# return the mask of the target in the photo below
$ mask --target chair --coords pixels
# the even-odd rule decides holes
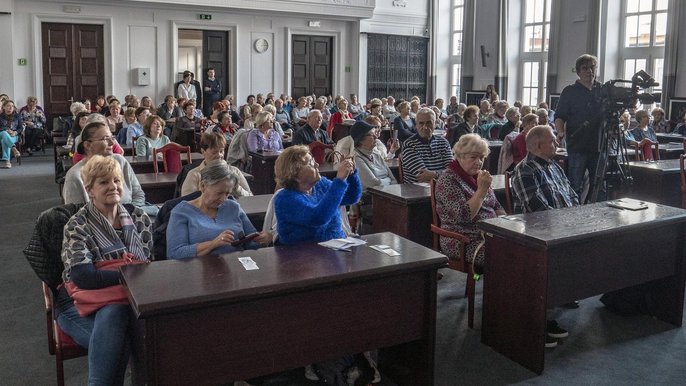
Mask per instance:
[[[402,156],[401,158],[402,153],[401,152],[398,156],[398,183],[402,184],[404,181],[403,169]]]
[[[431,187],[431,198],[432,218],[431,231],[433,235],[433,249],[440,252],[440,236],[452,238],[461,242],[461,250],[458,258],[449,258],[448,267],[467,274],[467,279],[465,293],[468,300],[468,327],[473,329],[474,319],[475,287],[474,273],[472,264],[467,264],[464,258],[465,252],[465,246],[471,241],[468,237],[457,232],[449,231],[441,228],[436,205],[436,197],[435,193],[436,187],[436,180],[432,179],[430,183]]]
[[[158,171],[157,154],[161,153],[163,162],[164,172],[171,173],[180,173],[182,166],[180,152],[186,152],[187,160],[187,164],[192,162],[190,146],[184,146],[171,142],[158,149],[153,147],[153,165],[154,171],[157,175]]]
[[[510,215],[514,213],[513,208],[513,201],[512,197],[511,184],[512,172],[506,171],[504,175],[505,183],[505,203],[504,208],[507,214]]]
[[[684,167],[686,155],[682,154],[680,156],[680,177],[681,181],[682,203],[682,208],[686,208],[686,174],[685,167]]]
[[[652,152],[652,160],[660,160],[659,142],[650,141],[648,146],[644,145],[643,147],[639,147],[638,143],[633,143],[632,146],[636,151],[635,156],[637,161],[643,161],[647,160],[645,152],[647,154],[649,147]]]
[[[319,141],[314,141],[308,145],[311,154],[314,159],[318,164],[324,164],[327,149],[333,149],[335,145],[331,144],[325,144]]]
[[[87,350],[79,345],[68,335],[61,329],[53,317],[53,290],[43,281],[42,286],[45,306],[49,354],[55,356],[57,379],[57,385],[64,386],[64,374],[63,361],[80,357],[87,355]]]

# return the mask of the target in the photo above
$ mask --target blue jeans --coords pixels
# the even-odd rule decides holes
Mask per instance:
[[[5,161],[9,161],[11,156],[11,149],[18,140],[18,136],[10,136],[6,129],[5,131],[0,132],[0,145],[2,149],[2,155],[0,160]]]
[[[596,169],[598,164],[599,157],[599,153],[590,153],[568,152],[567,165],[567,176],[573,190],[578,194],[580,202],[582,199],[581,195],[583,190],[584,176],[585,171],[588,170],[590,187],[592,189],[595,182]]]
[[[59,314],[57,321],[62,330],[71,337],[78,344],[88,349],[89,377],[88,386],[99,385],[123,385],[127,365],[130,353],[130,336],[128,332],[130,316],[129,304],[111,304],[86,317],[81,317],[73,305]]]

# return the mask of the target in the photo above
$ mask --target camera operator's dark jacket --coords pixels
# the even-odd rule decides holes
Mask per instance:
[[[603,119],[603,106],[599,91],[603,85],[598,82],[594,82],[592,90],[588,89],[577,80],[574,84],[566,87],[563,90],[556,108],[555,118],[561,118],[566,124],[565,137],[568,151],[584,153],[598,153],[600,130]]]

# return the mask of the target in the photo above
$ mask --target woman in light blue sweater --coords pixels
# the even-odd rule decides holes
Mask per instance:
[[[231,245],[236,241],[257,231],[237,202],[229,197],[237,182],[237,176],[227,168],[226,164],[219,163],[205,167],[202,172],[200,186],[201,195],[194,200],[181,202],[172,210],[166,233],[168,258],[177,259],[214,254],[228,253],[246,248],[258,248],[257,242],[253,241],[240,245]]]

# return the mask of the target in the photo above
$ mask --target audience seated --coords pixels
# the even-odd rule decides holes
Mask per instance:
[[[127,145],[130,147],[134,147],[134,138],[141,136],[144,134],[143,126],[147,119],[151,114],[150,110],[146,107],[138,107],[136,110],[136,122],[128,126],[126,134],[126,140],[123,144]]]
[[[23,146],[23,150],[27,152],[30,157],[34,150],[40,150],[40,142],[45,136],[46,115],[42,107],[37,104],[37,98],[33,96],[29,96],[27,99],[27,104],[20,109],[21,118],[25,128],[25,138]]]
[[[404,183],[427,182],[434,178],[438,178],[440,174],[448,165],[452,158],[452,152],[449,143],[444,137],[433,135],[435,124],[435,113],[430,108],[421,108],[417,114],[417,121],[418,133],[406,140],[403,144],[403,148],[401,153],[403,174]]]
[[[124,122],[124,116],[121,112],[121,108],[120,103],[117,99],[113,99],[109,104],[109,108],[108,110],[109,114],[106,118],[109,128],[114,136],[121,128]]]
[[[78,151],[82,138],[80,133],[74,140],[73,143],[74,148],[73,152],[72,161],[72,165],[77,163],[84,158],[84,155]],[[85,120],[85,124],[83,127],[87,126],[90,122],[97,122],[106,123],[106,118],[100,114],[96,113],[90,113]],[[115,141],[112,150],[114,154],[124,155],[124,151],[122,147]]]
[[[179,259],[212,254],[228,253],[246,248],[258,248],[258,242],[249,240],[246,244],[232,245],[236,241],[246,236],[256,232],[256,230],[238,203],[230,197],[238,181],[238,175],[229,169],[224,161],[206,166],[201,172],[200,185],[200,197],[187,201],[181,201],[172,209],[166,233],[167,251],[167,257],[171,259]]]
[[[643,153],[643,160],[651,160],[654,158],[652,148],[653,143],[657,142],[657,138],[652,126],[649,125],[650,117],[649,113],[644,110],[637,111],[635,116],[638,123],[638,126],[631,130],[631,134],[633,137],[633,141],[636,142],[637,149]]]
[[[331,115],[331,117],[328,122],[327,129],[327,133],[331,138],[333,133],[334,127],[338,124],[343,124],[345,121],[353,119],[351,114],[348,111],[348,101],[344,98],[341,97],[337,102],[336,107],[337,107],[337,111]]]
[[[354,94],[352,95],[351,96],[351,100],[349,105],[348,106],[348,110],[351,115],[353,119],[363,118],[365,112],[365,108],[359,103],[358,96]]]
[[[250,109],[246,109],[245,114],[246,118],[244,119],[242,127],[251,130],[255,128],[255,121],[258,114],[263,110],[263,106],[259,104],[255,103],[248,108]]]
[[[501,141],[504,140],[507,135],[513,132],[518,132],[520,121],[521,116],[517,107],[508,108],[505,114],[507,121],[505,124],[500,127],[498,137]]]
[[[162,118],[165,122],[164,135],[171,136],[174,127],[177,119],[183,116],[183,111],[177,104],[176,98],[172,95],[167,95],[163,104],[159,105],[157,109],[156,114]]]
[[[164,120],[160,117],[156,115],[151,115],[146,120],[143,126],[144,130],[143,136],[139,137],[136,142],[135,152],[137,156],[150,157],[153,155],[153,147],[158,149],[171,142],[167,136],[163,134]]]
[[[490,102],[486,99],[482,99],[479,106],[479,112],[478,121],[479,125],[481,125],[489,122],[491,114],[492,114],[492,107]]]
[[[473,133],[480,134],[481,130],[478,124],[479,110],[477,106],[470,106],[465,109],[463,116],[465,121],[449,129],[446,134],[446,138],[449,142],[450,146],[454,146],[460,138],[462,136],[466,134]]]
[[[293,145],[308,145],[313,142],[318,141],[327,144],[333,144],[333,142],[321,127],[323,119],[320,110],[314,109],[308,115],[306,123],[298,130],[294,133],[293,140]]]
[[[310,111],[308,104],[308,99],[305,97],[300,97],[297,101],[297,105],[291,109],[292,122],[294,126],[294,130],[299,129],[306,124]]]
[[[172,134],[171,140],[184,146],[192,146],[194,142],[193,137],[196,129],[199,128],[200,120],[194,116],[194,113],[196,106],[193,101],[187,101],[183,106],[184,116],[177,118]]]
[[[126,160],[120,154],[113,154],[113,147],[115,141],[107,124],[101,121],[96,121],[88,124],[83,130],[81,134],[81,141],[78,146],[78,152],[84,155],[84,158],[69,169],[65,177],[63,192],[64,203],[81,203],[90,201],[90,196],[85,187],[80,171],[92,156],[98,155],[113,157],[119,164],[121,168],[123,179],[123,191],[121,194],[121,201],[123,204],[130,203],[136,206],[141,206],[145,204],[145,195],[132,168]]]
[[[120,284],[121,276],[119,270],[97,270],[98,263],[128,257],[143,262],[149,261],[152,248],[151,221],[141,209],[137,208],[130,213],[122,205],[124,191],[122,171],[118,162],[111,157],[104,157],[95,155],[80,171],[83,187],[91,200],[74,215],[65,226],[62,256],[64,267],[63,280],[83,289],[100,289]],[[88,349],[88,384],[123,385],[129,357],[132,326],[129,304],[109,304],[86,316],[81,316],[63,286],[61,286],[54,304],[57,322],[62,330],[78,344]],[[100,134],[111,136],[110,128],[101,124]]]
[[[413,135],[417,133],[416,120],[410,114],[410,103],[406,101],[402,101],[398,106],[399,115],[394,119],[393,124],[393,129],[398,132],[397,136],[398,140],[402,143]]]
[[[396,179],[387,164],[384,156],[377,151],[378,132],[378,128],[360,120],[353,125],[350,132],[350,136],[355,146],[354,157],[355,162],[363,188],[374,186],[384,186],[397,183]]]
[[[87,124],[89,116],[93,113],[88,112],[84,110],[78,113],[74,119],[74,121],[68,136],[66,145],[75,153],[79,142],[80,142],[80,136],[83,129]]]
[[[15,145],[20,141],[22,132],[24,131],[24,126],[22,122],[21,116],[16,110],[14,102],[7,98],[2,104],[2,112],[0,115],[0,145],[2,149],[2,158],[0,158],[0,168],[6,169],[11,168],[10,158],[12,155],[16,158],[22,157]]]
[[[507,119],[505,115],[507,110],[508,110],[509,106],[508,102],[503,100],[498,100],[493,107],[493,112],[489,116],[486,123],[493,123],[503,125],[507,123]]]
[[[670,123],[665,118],[665,113],[663,109],[659,107],[655,107],[651,113],[653,117],[652,127],[655,133],[670,133]]]
[[[522,119],[521,130],[512,142],[511,148],[512,160],[511,165],[505,166],[505,170],[511,170],[526,157],[527,153],[525,137],[529,130],[536,126],[539,117],[535,114],[528,114]],[[501,151],[501,160],[503,157]]]
[[[275,130],[272,128],[274,123],[272,114],[267,111],[262,111],[255,117],[255,128],[248,133],[247,142],[248,150],[253,152],[272,151],[279,151],[283,150],[281,135]]]
[[[459,256],[461,248],[460,242],[456,239],[447,237],[440,237],[441,251],[455,259],[463,258],[468,263],[474,265],[474,272],[482,273],[484,265],[484,238],[476,223],[481,220],[492,218],[506,214],[504,209],[498,201],[492,188],[492,177],[487,170],[482,170],[482,166],[490,151],[486,140],[475,134],[464,134],[453,148],[454,158],[436,183],[436,207],[442,228],[451,231],[458,232],[468,237],[470,241],[465,247],[465,256]]]
[[[320,111],[322,115],[323,120],[320,126],[323,130],[327,131],[327,125],[332,115],[326,105],[326,101],[327,101],[326,97],[318,97],[315,101],[314,109]]]

